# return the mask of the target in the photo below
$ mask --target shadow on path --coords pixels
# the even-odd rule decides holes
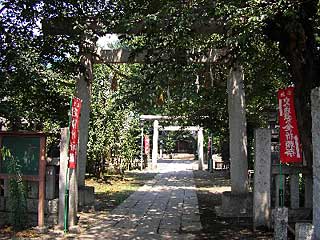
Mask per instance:
[[[202,233],[196,239],[213,239],[222,240],[241,239],[245,240],[262,239],[269,240],[273,239],[273,233],[266,230],[263,230],[254,232],[252,229],[252,218],[222,218],[216,215],[215,206],[221,205],[221,198],[222,192],[231,190],[230,185],[230,180],[226,171],[216,171],[213,173],[209,173],[206,171],[194,171],[194,180],[196,184],[200,215],[203,228]]]
[[[199,215],[198,202],[195,185],[193,178],[193,170],[197,166],[195,161],[181,160],[173,160],[167,161],[158,161],[158,168],[160,173],[152,180],[148,181],[145,185],[131,195],[120,205],[115,209],[106,217],[101,218],[97,215],[97,220],[94,226],[89,229],[79,236],[79,239],[196,239],[200,233],[202,228]]]

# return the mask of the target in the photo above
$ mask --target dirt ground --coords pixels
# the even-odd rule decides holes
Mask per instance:
[[[86,186],[95,186],[95,201],[94,206],[89,206],[78,213],[80,231],[82,231],[93,226],[99,220],[106,218],[113,209],[123,202],[126,198],[140,187],[144,185],[146,181],[153,179],[156,174],[151,172],[134,170],[134,171],[126,172],[124,176],[115,175],[111,176],[107,176],[102,179],[98,179],[92,178],[86,179]],[[8,226],[0,226],[0,240],[19,239],[38,239],[36,240],[53,239],[58,240],[73,239],[77,237],[77,233],[70,233],[64,234],[62,229],[55,228],[49,228],[47,233],[40,234],[33,226],[25,230],[17,232],[13,231],[12,227]]]
[[[206,239],[217,239],[222,240],[226,239],[230,240],[233,239],[241,239],[245,240],[256,239],[273,239],[273,233],[264,229],[254,232],[252,228],[252,218],[243,219],[245,218],[222,218],[217,216],[215,212],[215,206],[221,205],[221,196],[223,191],[230,191],[230,182],[227,171],[223,170],[224,171],[215,171],[213,174],[206,171],[194,171],[195,182],[197,187],[197,191],[201,221],[203,228],[203,230],[199,237],[199,240]]]
[[[236,218],[222,218],[217,216],[215,212],[215,207],[221,205],[221,198],[222,192],[230,190],[230,180],[227,172],[224,170],[211,173],[204,171],[194,171],[194,176],[196,185],[199,204],[201,221],[203,228],[202,232],[196,232],[197,240],[216,239],[222,240],[241,239],[245,240],[256,239],[264,239],[269,240],[273,239],[273,233],[264,229],[254,232],[252,229],[252,219]],[[101,182],[93,182],[92,185],[97,185],[96,200],[94,209],[89,209],[80,213],[79,212],[80,220],[79,224],[82,229],[89,228],[93,225],[98,218],[105,218],[113,208],[118,205],[148,179],[152,179],[155,174],[136,171],[127,175],[125,179],[115,180],[110,182],[110,180]],[[13,235],[11,231],[6,232],[4,228],[0,229],[0,239],[9,239],[22,237],[24,239],[73,239],[77,234],[70,234],[64,235],[62,231],[50,230],[48,234],[42,235],[37,234],[33,231],[29,230],[29,234]],[[114,185],[114,191],[112,188]]]

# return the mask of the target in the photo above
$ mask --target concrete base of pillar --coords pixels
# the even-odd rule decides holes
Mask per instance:
[[[84,208],[85,207],[89,206],[93,207],[94,203],[94,187],[88,186],[82,186],[78,188],[78,204],[80,209]]]
[[[287,239],[287,233],[288,215],[288,208],[283,207],[283,208],[278,207],[280,208],[274,208],[272,215],[273,215],[274,223],[274,239],[277,240],[282,240]]]
[[[239,194],[235,194],[229,191],[225,192],[223,192],[222,197],[222,205],[215,208],[217,215],[221,217],[252,217],[253,199],[253,194],[251,193]]]

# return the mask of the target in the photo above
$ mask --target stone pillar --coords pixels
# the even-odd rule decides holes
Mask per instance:
[[[311,96],[312,128],[312,133],[313,155],[313,215],[314,235],[315,239],[320,239],[320,200],[319,202],[320,196],[320,88],[316,88],[312,90]]]
[[[266,226],[270,227],[271,195],[271,133],[270,129],[255,129],[255,146],[254,179],[253,219],[253,224],[254,228],[261,226]]]
[[[69,181],[69,217],[68,215],[69,224],[68,222],[69,231],[76,231],[77,227],[77,222],[78,202],[78,189],[77,178],[76,169],[69,169],[70,180]]]
[[[85,179],[87,156],[87,148],[89,129],[90,108],[91,94],[91,87],[93,78],[92,65],[92,56],[89,54],[84,54],[80,56],[80,70],[78,78],[76,84],[76,96],[82,100],[82,105],[80,118],[79,129],[79,152],[77,161],[78,179],[78,186],[85,186]]]
[[[287,239],[287,233],[288,215],[288,209],[286,208],[275,208],[274,211],[274,239],[277,240],[283,240]]]
[[[247,156],[247,140],[246,125],[245,102],[245,95],[243,83],[244,77],[243,71],[242,67],[237,64],[235,64],[230,71],[230,74],[228,80],[228,103],[230,138],[230,145],[231,177],[231,191],[234,193],[246,193],[248,190],[248,176],[247,169],[248,171]]]
[[[305,208],[312,208],[312,202],[313,190],[312,192],[313,185],[312,176],[308,175],[305,175],[305,201],[304,205],[305,203]]]
[[[198,147],[198,162],[199,160],[198,165],[199,163],[198,168],[199,170],[203,170],[204,160],[203,143],[203,128],[199,128],[198,133],[198,142],[197,140],[198,144],[197,143]]]
[[[156,169],[157,167],[158,151],[158,146],[159,130],[159,124],[158,120],[155,120],[153,126],[153,141],[152,158],[152,169]]]
[[[312,224],[310,223],[296,223],[295,226],[295,240],[313,240],[313,236],[314,228]]]
[[[280,207],[280,181],[281,177],[280,175],[276,175],[275,177],[276,193],[275,205],[276,207]],[[282,185],[283,193],[285,193],[285,183],[284,185],[285,179],[285,175],[283,175],[282,178]]]
[[[60,228],[64,228],[64,220],[65,198],[65,192],[67,185],[67,181],[69,186],[69,205],[68,226],[69,230],[73,230],[73,228],[77,223],[78,196],[78,190],[77,177],[76,173],[74,169],[70,169],[67,176],[68,160],[68,128],[61,129],[60,152],[60,161],[59,166],[60,164],[59,181],[59,205],[58,224]],[[68,182],[67,180],[68,177]]]
[[[68,128],[62,128],[61,130],[60,151],[60,161],[59,166],[60,164],[59,179],[59,209],[58,224],[60,228],[64,228],[64,219],[65,199],[66,178],[66,174],[68,162],[68,136],[67,138],[68,132]]]
[[[290,205],[292,209],[296,209],[299,208],[299,175],[297,174],[293,175],[290,175]]]
[[[47,166],[46,169],[46,199],[47,199],[51,200],[55,198],[55,191],[56,183],[55,179],[56,175],[56,170],[55,166]]]

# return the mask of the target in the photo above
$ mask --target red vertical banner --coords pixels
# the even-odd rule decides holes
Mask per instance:
[[[150,151],[150,140],[148,135],[145,135],[144,138],[144,153],[147,155],[149,155]]]
[[[82,100],[78,98],[74,98],[72,99],[71,116],[71,120],[70,127],[69,132],[70,130],[69,150],[69,162],[68,167],[74,169],[76,168],[76,163],[78,146],[79,132],[80,112],[81,110]]]
[[[285,89],[281,89],[278,91],[279,113],[280,137],[280,159],[281,163],[298,163],[302,162],[302,154],[299,135],[295,110],[294,105],[294,87],[289,87]]]

